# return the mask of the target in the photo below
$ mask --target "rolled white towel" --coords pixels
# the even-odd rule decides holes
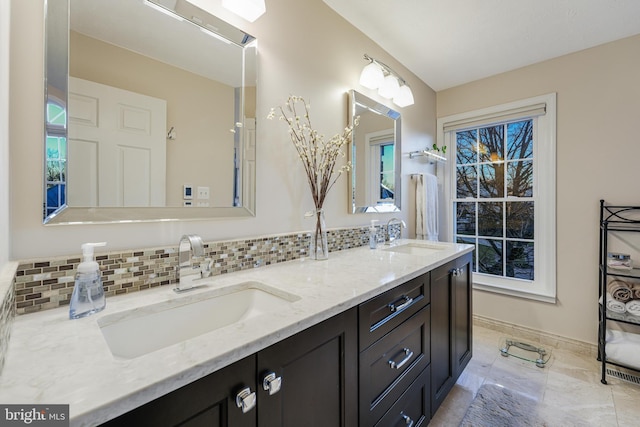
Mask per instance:
[[[640,336],[637,334],[613,330],[606,330],[606,354],[607,360],[619,362],[640,370],[640,356],[638,353],[638,349],[640,346]]]
[[[640,300],[631,300],[625,304],[626,311],[630,314],[636,316],[640,316]]]
[[[606,296],[606,305],[609,310],[616,313],[621,313],[619,314],[625,313],[627,309],[625,303],[622,302],[614,299],[611,295],[612,294],[607,293]],[[600,298],[600,304],[602,304],[602,298]]]

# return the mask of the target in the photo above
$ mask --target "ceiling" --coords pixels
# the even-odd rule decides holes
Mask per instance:
[[[640,0],[327,0],[323,1],[368,36],[429,86],[437,91],[567,54],[640,33]]]

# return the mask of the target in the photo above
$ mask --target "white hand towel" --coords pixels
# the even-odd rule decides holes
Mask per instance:
[[[420,175],[416,181],[416,238],[425,240],[438,241],[438,185],[437,176],[430,174]]]
[[[631,300],[625,304],[626,310],[629,314],[636,316],[640,316],[640,300]]]
[[[607,360],[614,361],[628,365],[637,369],[640,369],[640,356],[637,350],[640,344],[640,337],[638,334],[613,330],[606,330],[606,354]]]
[[[619,301],[614,299],[611,295],[612,294],[607,293],[606,296],[606,305],[609,310],[613,312],[621,314],[626,312],[626,307],[625,303]],[[600,304],[602,304],[602,296],[599,301]]]

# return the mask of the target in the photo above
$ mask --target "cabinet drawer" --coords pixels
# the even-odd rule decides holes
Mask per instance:
[[[430,382],[430,367],[427,367],[402,395],[386,414],[375,425],[375,427],[402,426],[412,425],[413,427],[426,426],[430,419],[430,390],[429,386]]]
[[[359,305],[359,347],[361,351],[373,343],[414,314],[429,303],[430,295],[430,273],[426,273]]]
[[[430,362],[430,305],[422,309],[360,354],[360,416],[365,425],[371,425],[381,417],[402,394]]]

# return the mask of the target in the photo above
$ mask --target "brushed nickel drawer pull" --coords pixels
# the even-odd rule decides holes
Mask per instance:
[[[414,353],[409,349],[404,347],[403,352],[406,356],[398,363],[392,360],[389,360],[388,362],[391,369],[399,369],[403,366],[412,358]]]
[[[453,276],[457,277],[461,276],[464,272],[464,267],[460,268],[457,268],[452,270],[451,272]]]
[[[402,412],[400,414],[405,422],[405,424],[409,427],[413,427],[414,421],[408,416]]]
[[[413,299],[405,295],[400,298],[400,299],[389,304],[388,306],[391,312],[398,312],[403,310],[413,303]],[[395,305],[401,301],[405,301],[397,305]]]

